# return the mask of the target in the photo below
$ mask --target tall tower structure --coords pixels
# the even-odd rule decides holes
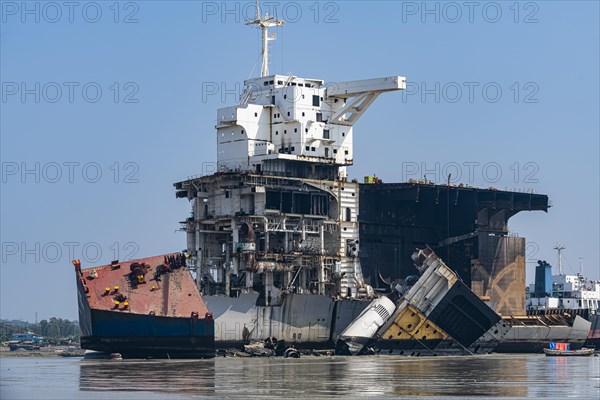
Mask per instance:
[[[559,244],[557,244],[553,249],[557,250],[558,256],[557,254],[558,261],[557,259],[558,271],[558,275],[563,275],[563,266],[562,261],[563,263],[562,254],[562,250],[566,249],[565,248],[563,245]]]

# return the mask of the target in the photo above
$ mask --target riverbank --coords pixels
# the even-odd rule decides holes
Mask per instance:
[[[48,347],[43,347],[38,350],[30,350],[20,349],[12,351],[7,347],[0,348],[0,358],[29,357],[45,358],[58,357],[64,357],[68,354],[74,356],[83,356],[84,351],[82,349],[71,346],[46,346]]]

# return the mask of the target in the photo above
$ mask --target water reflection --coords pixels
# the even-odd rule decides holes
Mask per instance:
[[[266,358],[218,358],[211,360],[187,361],[84,361],[80,362],[79,387],[80,391],[103,391],[108,393],[148,391],[168,397],[238,397],[242,398],[346,396],[350,398],[380,396],[403,396],[548,397],[594,397],[598,396],[600,358],[552,358],[541,355],[483,355],[472,357],[398,357],[394,356],[362,357],[305,357],[298,359]],[[127,398],[125,393],[114,398]]]
[[[83,360],[80,365],[79,376],[79,390],[84,391],[112,391],[168,393],[179,395],[210,396],[214,394],[215,380],[215,359],[209,360],[149,360],[145,361],[127,360]]]
[[[531,397],[547,398],[550,397],[557,397],[557,390],[563,393],[562,397],[585,398],[592,398],[596,399],[600,398],[600,357],[596,356],[590,357],[547,357],[541,360],[539,358],[536,363],[531,359],[527,360],[527,370],[531,385],[530,392]]]

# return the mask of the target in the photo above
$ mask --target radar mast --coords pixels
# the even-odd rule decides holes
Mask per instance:
[[[558,273],[559,275],[563,275],[563,269],[562,260],[563,262],[562,255],[562,250],[566,249],[565,248],[563,245],[559,244],[557,244],[554,248],[558,253]]]
[[[278,20],[266,13],[264,17],[261,16],[259,1],[256,0],[256,15],[255,19],[246,21],[245,25],[257,25],[262,31],[262,58],[261,77],[265,77],[269,75],[269,66],[268,43],[276,39],[275,33],[268,34],[268,29],[271,27],[283,26],[286,22],[283,20]]]

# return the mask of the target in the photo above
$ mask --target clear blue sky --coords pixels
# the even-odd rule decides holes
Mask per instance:
[[[185,237],[177,223],[190,215],[188,201],[175,199],[172,183],[201,172],[215,161],[215,109],[234,104],[237,96],[221,92],[238,88],[256,63],[259,49],[258,30],[243,26],[243,12],[251,16],[253,2],[228,3],[228,13],[222,2],[160,1],[122,2],[116,9],[113,2],[79,2],[71,9],[58,3],[23,2],[3,2],[0,32],[2,97],[0,118],[2,171],[1,212],[2,265],[0,317],[32,320],[58,316],[74,319],[77,315],[75,281],[69,255],[99,264],[109,262],[118,248],[121,260],[133,252],[138,258],[186,248]],[[566,272],[575,271],[582,256],[589,276],[599,279],[599,2],[478,2],[470,8],[462,3],[423,2],[309,2],[270,2],[288,22],[272,47],[271,72],[338,81],[393,75],[408,77],[410,94],[384,93],[355,127],[355,164],[349,175],[359,178],[373,172],[389,183],[423,175],[441,182],[460,165],[462,183],[533,191],[550,195],[553,206],[549,212],[522,213],[510,220],[510,229],[527,238],[530,262],[542,258],[554,263],[556,242],[565,244]],[[528,263],[528,282],[533,279],[533,263]]]

